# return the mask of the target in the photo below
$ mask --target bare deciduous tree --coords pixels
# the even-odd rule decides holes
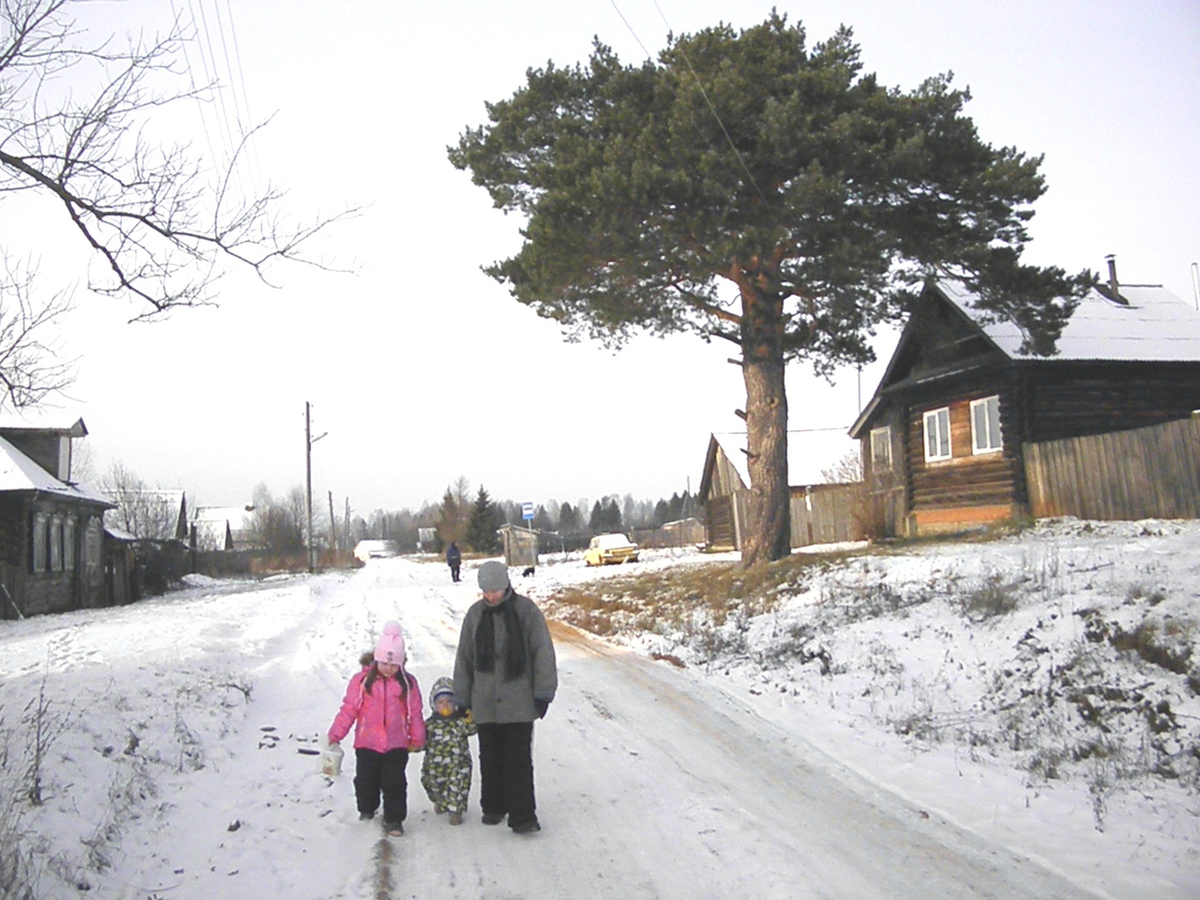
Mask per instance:
[[[305,536],[307,517],[306,493],[302,487],[294,487],[286,497],[275,498],[263,483],[254,489],[253,500],[254,511],[251,518],[250,531],[251,542],[272,554],[285,555],[301,554],[306,552]],[[318,525],[314,521],[314,531]]]
[[[271,264],[285,259],[329,267],[304,252],[312,238],[336,220],[355,214],[355,209],[305,223],[288,222],[281,212],[282,191],[273,186],[243,194],[236,175],[248,141],[261,125],[246,130],[228,162],[219,165],[193,154],[185,140],[168,144],[152,137],[153,127],[162,127],[164,107],[213,95],[215,85],[191,86],[182,52],[189,36],[178,20],[167,34],[150,40],[131,38],[125,47],[114,38],[98,39],[73,23],[66,0],[0,0],[0,197],[19,193],[47,198],[62,211],[64,225],[82,241],[98,264],[89,271],[88,287],[96,293],[127,297],[141,304],[140,319],[174,308],[213,303],[219,278],[229,266],[247,266],[266,282]],[[28,401],[61,381],[66,372],[40,367],[47,354],[28,344],[38,364],[32,368],[34,387],[10,396]],[[25,307],[54,318],[62,311],[62,294],[38,307],[25,284]],[[14,314],[6,301],[2,311],[11,319]]]
[[[133,536],[144,539],[165,540],[180,537],[178,533],[181,508],[180,492],[151,488],[139,477],[118,461],[111,465],[102,482],[102,490],[117,505],[117,509],[112,512],[120,528]]]
[[[0,374],[0,385],[12,406],[17,408],[35,405],[47,395],[60,391],[70,383],[73,369],[73,361],[62,356],[60,342],[50,329],[71,309],[70,294],[64,290],[42,299],[35,299],[33,288],[36,272],[31,266],[12,262],[0,249]]]

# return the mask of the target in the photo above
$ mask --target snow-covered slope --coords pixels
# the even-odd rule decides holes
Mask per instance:
[[[389,617],[403,621],[415,672],[424,690],[449,669],[463,611],[476,598],[471,564],[456,586],[439,560],[376,560],[360,571],[239,583],[199,581],[184,591],[129,607],[0,623],[0,872],[19,846],[21,873],[38,898],[391,897],[1055,897],[1182,898],[1200,895],[1194,746],[1199,711],[1187,677],[1151,661],[1154,646],[1189,647],[1197,610],[1198,523],[1089,524],[1065,522],[999,542],[932,545],[814,570],[759,615],[733,615],[706,637],[701,614],[684,630],[621,634],[600,643],[557,630],[562,689],[535,738],[541,835],[526,839],[480,825],[475,813],[458,829],[434,815],[419,785],[420,756],[410,761],[408,833],[388,842],[354,815],[351,757],[338,779],[318,775],[314,755],[358,656]],[[576,559],[557,560],[516,585],[544,602],[560,585],[595,583],[634,571],[722,563],[695,553],[662,553],[622,567],[587,569]],[[1153,719],[1163,743],[1129,755],[1135,722]],[[1078,725],[1090,717],[1108,726],[1109,744],[1085,757],[1075,751],[1098,730]],[[1116,689],[1095,695],[1083,676],[1091,665]],[[1165,759],[1177,778],[1144,774]],[[1149,640],[1149,620],[1174,643]],[[686,669],[652,659],[654,652],[684,661]]]

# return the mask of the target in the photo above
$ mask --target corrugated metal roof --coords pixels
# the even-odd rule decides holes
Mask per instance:
[[[1093,288],[1083,298],[1065,327],[1056,345],[1057,352],[1050,358],[1020,351],[1023,335],[1011,321],[991,321],[974,307],[978,297],[960,282],[940,278],[937,288],[980,327],[997,348],[1014,360],[1029,359],[1130,361],[1200,361],[1200,311],[1160,286],[1120,285],[1120,295],[1128,301],[1126,305],[1112,301]]]

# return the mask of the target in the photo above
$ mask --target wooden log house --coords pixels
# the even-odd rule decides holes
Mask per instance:
[[[976,298],[961,282],[943,278],[929,284],[903,332],[879,386],[851,429],[850,436],[861,441],[864,471],[875,528],[888,537],[959,530],[1031,514],[1029,488],[1026,478],[1026,444],[1121,431],[1188,418],[1200,407],[1200,312],[1158,285],[1119,285],[1111,259],[1108,283],[1092,288],[1078,305],[1064,329],[1052,356],[1038,356],[1021,348],[1023,337],[1014,324],[994,321],[976,308]]]
[[[112,598],[108,568],[109,555],[103,520],[104,512],[115,505],[99,493],[71,480],[71,442],[88,434],[81,418],[72,425],[59,427],[15,421],[0,422],[0,619],[110,605]]]

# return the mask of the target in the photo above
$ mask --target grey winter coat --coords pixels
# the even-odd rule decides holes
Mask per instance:
[[[456,701],[470,708],[476,724],[531,722],[538,718],[535,700],[552,701],[558,688],[555,650],[543,614],[533,601],[510,588],[501,604],[512,603],[523,633],[517,637],[526,643],[526,664],[523,676],[505,682],[505,646],[511,636],[507,634],[505,615],[495,615],[494,622],[496,647],[494,672],[479,672],[476,665],[476,630],[487,608],[486,600],[479,600],[468,609],[460,634],[453,676]]]

